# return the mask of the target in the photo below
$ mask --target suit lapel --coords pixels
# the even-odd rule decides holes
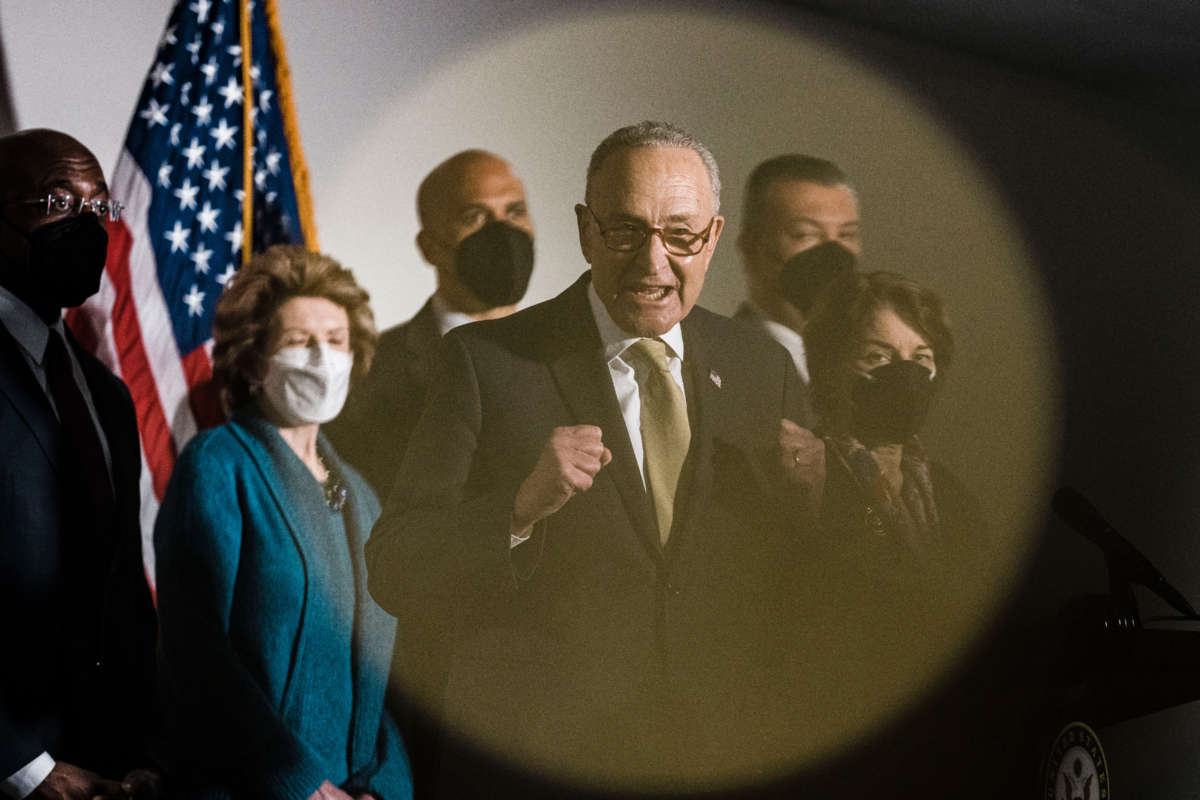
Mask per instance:
[[[64,326],[67,343],[80,367],[109,453],[110,482],[113,489],[115,507],[112,525],[97,524],[95,529],[114,540],[128,523],[135,526],[137,522],[127,523],[123,520],[137,520],[138,494],[137,480],[123,484],[120,480],[120,476],[138,476],[140,472],[140,441],[136,434],[136,420],[133,434],[122,425],[128,409],[119,407],[117,401],[121,396],[114,391],[113,381],[119,380],[100,362],[80,345],[68,327]]]
[[[684,378],[691,438],[688,454],[676,495],[672,532],[667,544],[667,552],[671,553],[676,549],[681,538],[685,538],[692,521],[700,517],[711,483],[713,409],[718,404],[719,378],[713,368],[710,351],[701,322],[692,315],[681,323],[684,342]]]
[[[586,298],[588,279],[587,274],[563,294],[558,305],[559,316],[552,324],[547,340],[551,348],[548,363],[558,389],[576,424],[592,424],[601,428],[604,442],[613,454],[612,462],[601,470],[599,479],[609,478],[614,482],[636,531],[655,558],[661,557],[658,535],[650,503],[637,464],[604,357],[603,347]]]
[[[66,340],[73,351],[83,373],[93,405],[107,444],[111,460],[112,477],[116,488],[116,476],[137,473],[130,471],[140,468],[140,464],[135,466],[133,462],[141,459],[137,451],[130,453],[124,445],[130,441],[127,431],[121,430],[122,418],[126,411],[116,406],[115,401],[117,397],[110,382],[116,377],[82,347],[67,328]]]
[[[61,474],[58,444],[59,425],[44,391],[39,385],[29,365],[22,354],[20,346],[4,327],[0,324],[0,393],[6,396],[35,438],[47,459],[54,469]]]
[[[407,325],[405,340],[405,348],[413,362],[417,365],[418,378],[421,387],[428,387],[433,380],[438,355],[441,351],[440,336],[432,307],[432,300],[428,300]]]

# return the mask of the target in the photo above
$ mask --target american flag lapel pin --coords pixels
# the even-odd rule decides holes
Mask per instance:
[[[722,385],[722,379],[720,375],[714,370],[710,370],[709,377],[713,384],[719,389]]]

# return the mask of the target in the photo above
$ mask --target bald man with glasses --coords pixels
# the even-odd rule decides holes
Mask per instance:
[[[80,304],[98,290],[107,250],[106,224],[119,218],[122,206],[111,198],[95,157],[75,139],[53,130],[31,130],[0,138],[0,452],[0,626],[5,640],[0,665],[0,794],[11,799],[157,797],[158,775],[147,770],[156,621],[142,565],[139,513],[140,452],[134,407],[124,384],[76,342],[61,320],[61,309]]]

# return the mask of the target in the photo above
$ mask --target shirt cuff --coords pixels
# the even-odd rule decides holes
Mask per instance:
[[[43,752],[28,764],[11,775],[0,784],[0,790],[6,796],[15,800],[23,800],[35,790],[47,777],[55,767],[56,762],[47,752]]]

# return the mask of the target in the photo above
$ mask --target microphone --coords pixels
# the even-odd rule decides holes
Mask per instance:
[[[1098,547],[1105,553],[1110,572],[1119,571],[1127,580],[1146,587],[1183,614],[1194,619],[1200,619],[1196,611],[1182,594],[1172,586],[1144,555],[1108,523],[1094,506],[1075,489],[1068,487],[1061,487],[1055,493],[1052,500],[1052,508],[1061,519]]]

